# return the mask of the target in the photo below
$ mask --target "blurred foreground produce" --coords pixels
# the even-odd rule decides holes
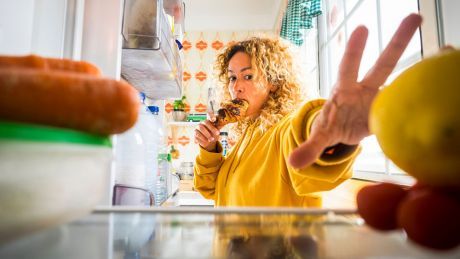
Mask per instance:
[[[375,134],[384,153],[400,168],[417,179],[417,184],[406,190],[394,184],[385,183],[363,187],[357,195],[358,212],[371,227],[379,230],[404,229],[411,240],[418,244],[429,248],[441,250],[455,248],[460,244],[460,82],[460,50],[448,50],[435,56],[423,60],[405,71],[378,94],[371,108],[369,124],[371,132]]]
[[[31,68],[43,70],[67,71],[69,72],[82,73],[96,76],[100,76],[101,74],[100,70],[94,65],[84,61],[76,61],[68,59],[47,58],[35,55],[28,55],[26,56],[0,56],[0,69],[7,68]]]
[[[390,183],[380,183],[375,185],[369,185],[364,187],[358,192],[357,197],[358,211],[364,220],[372,227],[379,230],[392,230],[398,228],[397,221],[397,211],[400,203],[405,197],[408,191],[398,185]]]
[[[364,187],[358,192],[357,197],[358,212],[368,225],[376,230],[385,231],[400,229],[404,229],[410,239],[418,244],[431,248],[441,250],[454,248],[460,244],[460,188],[456,187],[434,187],[418,183],[407,189],[401,186],[390,183],[377,183],[379,184],[369,185]]]
[[[137,91],[128,83],[101,77],[98,69],[94,66],[85,62],[43,58],[36,56],[29,56],[21,58],[5,57],[0,56],[0,120],[23,122],[74,129],[100,135],[109,135],[123,132],[133,126],[137,119],[139,101]]]
[[[370,131],[375,134],[384,153],[400,168],[420,181],[434,185],[460,185],[460,50],[448,50],[437,55],[423,60],[406,70],[378,94],[372,106],[370,116]]]
[[[460,242],[460,200],[446,193],[441,190],[437,190],[433,188],[426,187],[417,189],[411,190],[405,199],[401,203],[397,215],[399,224],[406,232],[409,238],[418,243],[425,246],[437,249],[448,249],[456,247]]]
[[[108,186],[113,158],[111,142],[109,135],[123,132],[132,127],[137,120],[139,103],[137,91],[128,83],[102,77],[97,67],[87,62],[48,58],[33,55],[21,57],[0,56],[0,245],[38,230],[73,220],[90,212],[97,204],[107,204],[110,200]]]

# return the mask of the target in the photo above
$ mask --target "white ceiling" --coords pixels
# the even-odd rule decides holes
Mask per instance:
[[[185,6],[185,31],[205,31],[209,30],[216,31],[216,30],[223,31],[228,30],[232,31],[249,30],[274,30],[276,26],[281,3],[285,1],[282,0],[184,0]]]

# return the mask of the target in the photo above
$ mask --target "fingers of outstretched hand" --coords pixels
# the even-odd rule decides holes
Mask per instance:
[[[391,74],[399,59],[402,55],[408,44],[420,25],[421,25],[422,19],[420,15],[416,14],[411,14],[403,20],[387,46],[382,53],[372,68],[371,68],[362,81],[363,85],[371,87],[379,87],[384,84],[389,75]]]
[[[363,53],[366,43],[368,35],[368,29],[364,26],[358,26],[351,35],[346,47],[344,55],[340,64],[338,78],[338,82],[351,83],[355,83],[357,80],[360,65]]]
[[[307,167],[314,163],[320,156],[323,151],[327,146],[327,139],[325,139],[325,135],[312,132],[312,134],[308,140],[303,143],[291,153],[289,158],[289,162],[293,167],[298,169]]]

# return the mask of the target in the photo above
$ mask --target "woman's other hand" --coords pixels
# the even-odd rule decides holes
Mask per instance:
[[[393,70],[420,24],[422,19],[418,14],[411,14],[403,20],[388,45],[379,57],[374,65],[367,73],[361,81],[357,81],[359,68],[368,34],[367,28],[363,26],[356,28],[350,37],[339,68],[338,78],[330,97],[313,123],[310,138],[290,154],[290,162],[293,167],[300,168],[307,167],[316,161],[327,147],[341,143],[349,145],[356,145],[365,137],[370,135],[368,124],[368,118],[371,104],[379,90]]]
[[[201,122],[195,130],[195,140],[201,147],[210,152],[215,152],[216,150],[217,141],[218,141],[220,133],[219,129],[216,128],[211,120],[208,120]]]

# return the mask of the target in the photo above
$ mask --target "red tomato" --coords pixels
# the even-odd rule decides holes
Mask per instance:
[[[390,183],[378,183],[380,184],[365,186],[357,193],[357,200],[358,212],[368,225],[379,230],[392,230],[398,228],[396,214],[399,204],[408,192],[402,186]]]
[[[407,197],[402,201],[397,213],[398,223],[406,232],[410,239],[423,246],[440,250],[453,248],[460,244],[460,201],[446,193],[433,188],[425,187],[427,188],[420,188],[412,189]]]
[[[417,190],[430,189],[434,191],[443,193],[447,195],[460,201],[460,186],[450,185],[452,186],[434,186],[424,183],[419,182],[421,181],[417,181],[410,189],[410,191],[415,190]]]

